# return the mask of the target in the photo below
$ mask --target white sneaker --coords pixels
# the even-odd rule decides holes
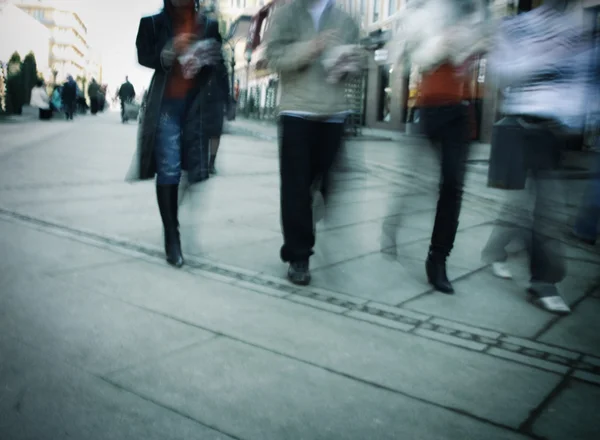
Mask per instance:
[[[491,267],[494,275],[499,278],[506,279],[512,279],[513,277],[512,273],[504,262],[494,262]]]

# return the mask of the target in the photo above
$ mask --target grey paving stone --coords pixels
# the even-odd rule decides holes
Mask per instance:
[[[600,356],[600,322],[598,318],[600,311],[600,302],[594,299],[587,299],[580,304],[572,314],[562,319],[540,338],[539,341],[598,356]]]
[[[582,383],[573,380],[567,388],[554,398],[533,426],[534,433],[550,440],[595,440],[600,438],[600,422],[598,416],[600,409],[600,387]]]
[[[589,382],[598,385],[600,385],[600,375],[595,374],[584,371],[577,370],[573,373],[573,377],[574,377],[583,381]]]
[[[70,275],[67,280],[75,286],[80,282],[105,295],[118,296],[131,302],[187,322],[303,359],[348,374],[372,381],[427,400],[460,409],[516,428],[557,383],[557,376],[510,362],[354,320],[267,296],[251,295],[236,287],[198,279],[186,273],[155,265],[149,272],[146,262],[113,268],[109,271],[98,270],[78,281],[76,275]],[[116,289],[126,276],[128,280],[127,288]],[[489,399],[489,389],[494,389],[494,399]],[[172,289],[173,283],[177,283],[178,289]],[[465,387],[465,383],[477,385]]]
[[[385,318],[367,313],[358,311],[353,311],[345,315],[347,316],[361,320],[367,321],[372,323],[396,329],[407,332],[415,328],[415,325],[407,324],[390,319]]]
[[[504,333],[531,338],[553,319],[552,315],[530,304],[526,299],[526,293],[512,282],[498,279],[486,271],[472,275],[466,279],[453,283],[458,294],[448,297],[441,295],[429,295],[418,299],[407,304],[408,308],[424,313]]]
[[[521,437],[510,432],[386,391],[335,375],[326,371],[232,341],[218,340],[205,347],[183,352],[153,364],[118,375],[112,379],[125,387],[164,403],[196,419],[210,420],[215,426],[222,427],[242,438],[262,440],[297,439],[390,439],[407,438],[428,440],[434,438],[460,439],[469,438],[512,439]]]
[[[569,367],[557,364],[533,357],[518,353],[516,353],[493,347],[487,351],[493,355],[506,359],[513,360],[529,365],[535,366],[549,371],[561,374],[565,374],[569,371]]]
[[[51,274],[61,271],[66,271],[99,265],[116,263],[129,259],[116,253],[90,246],[84,246],[77,242],[60,237],[11,221],[0,220],[0,280],[21,276],[26,269],[28,274],[32,273],[30,269],[34,268],[39,274],[46,273]]]
[[[191,439],[226,440],[231,438],[130,393],[65,364],[47,360],[28,347],[10,338],[0,337],[0,387],[2,391],[0,402],[0,438],[8,440],[59,439],[69,438],[95,440],[115,439],[130,440],[187,440]]]
[[[38,348],[41,352],[58,356],[66,362],[96,373],[105,373],[144,361],[194,343],[200,343],[215,336],[211,333],[170,320],[126,304],[118,300],[124,288],[122,285],[114,290],[115,299],[91,293],[90,284],[94,279],[88,279],[79,272],[78,283],[71,284],[64,278],[22,278],[4,286],[0,301],[0,333],[14,336],[25,343]]]
[[[336,305],[321,301],[311,298],[298,295],[293,295],[289,297],[290,301],[300,304],[306,305],[334,313],[342,313],[348,310],[347,309]]]
[[[501,339],[511,344],[515,344],[520,346],[529,348],[543,352],[554,354],[565,358],[574,360],[579,358],[580,354],[578,353],[559,348],[537,343],[529,340],[508,336]]]
[[[502,335],[498,332],[491,331],[463,324],[438,318],[431,319],[431,323],[456,330],[474,334],[495,340],[499,338]]]
[[[424,329],[416,329],[415,334],[432,339],[433,339],[450,344],[466,348],[477,351],[483,351],[486,347],[486,345],[481,343],[460,338],[455,336],[449,335],[445,335],[438,332],[433,331]]]

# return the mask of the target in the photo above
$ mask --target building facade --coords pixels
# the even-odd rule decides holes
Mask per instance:
[[[13,0],[14,4],[46,27],[50,32],[50,50],[48,63],[53,73],[53,82],[63,82],[69,74],[75,78],[87,79],[87,71],[89,60],[89,48],[87,42],[87,28],[73,7],[75,2],[44,0]]]
[[[47,80],[52,78],[51,71],[49,64],[51,33],[47,28],[32,17],[8,1],[0,1],[0,61],[3,65],[7,63],[13,53],[18,52],[22,60],[27,54],[31,52],[35,55],[38,72]],[[28,30],[25,32],[21,31],[24,29]]]

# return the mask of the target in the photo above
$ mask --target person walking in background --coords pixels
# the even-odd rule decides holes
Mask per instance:
[[[136,94],[134,86],[129,82],[129,78],[127,76],[125,81],[120,87],[117,94],[121,104],[121,117],[124,122],[125,120],[125,104],[131,102],[135,99]]]
[[[78,88],[76,83],[72,76],[68,74],[67,80],[62,87],[61,97],[66,119],[69,120],[73,120],[77,102],[77,92]]]
[[[319,177],[324,198],[328,195],[327,185],[329,172],[342,145],[345,121],[349,112],[345,89],[345,79],[349,74],[361,72],[362,64],[357,71],[331,72],[340,69],[340,64],[335,61],[329,70],[324,67],[323,60],[331,58],[330,53],[345,49],[356,51],[359,40],[359,28],[353,19],[330,0],[296,0],[277,9],[271,23],[266,39],[266,57],[270,68],[280,74],[282,88],[279,119],[280,129],[280,147],[281,207],[283,242],[280,254],[282,261],[289,263],[288,278],[294,284],[305,285],[310,282],[309,260],[315,244],[315,232],[312,207],[312,187]]]
[[[39,120],[49,120],[52,116],[52,112],[50,104],[50,98],[47,93],[43,80],[38,80],[35,87],[32,89],[31,96],[30,105],[35,108],[39,108]]]
[[[88,88],[88,97],[89,95],[91,114],[95,115],[99,112],[100,98],[100,86],[93,77]]]
[[[556,158],[564,146],[567,133],[581,132],[585,123],[586,107],[586,97],[591,90],[590,46],[585,37],[586,28],[575,8],[571,10],[569,1],[558,0],[506,20],[501,25],[495,45],[488,62],[490,72],[505,91],[501,113],[517,122],[523,149],[523,161],[527,172],[531,173],[535,199],[522,206],[522,211],[529,211],[528,207],[533,206],[532,219],[523,231],[530,260],[531,281],[528,291],[537,305],[553,313],[568,314],[570,309],[555,285],[566,277],[566,263],[561,242],[552,237],[553,227],[561,221],[552,205],[556,203],[562,192],[559,181],[550,175],[557,166]],[[505,256],[501,250],[507,243],[510,237],[493,231],[485,252]],[[496,274],[507,277],[511,274],[505,271]]]
[[[62,106],[61,94],[61,90],[60,86],[56,85],[52,93],[50,104],[53,112],[58,112],[62,111],[63,105]]]
[[[228,72],[224,64],[216,66],[216,67],[206,87],[204,88],[203,97],[205,107],[202,113],[204,120],[202,123],[205,134],[209,140],[210,148],[209,170],[212,175],[217,173],[215,165],[217,155],[220,143],[226,111],[228,112],[231,101]]]
[[[400,21],[400,34],[406,43],[401,52],[406,54],[412,63],[420,67],[422,74],[420,90],[416,105],[419,109],[422,129],[439,160],[440,168],[439,192],[434,224],[426,264],[426,272],[429,283],[439,292],[453,295],[454,289],[448,278],[446,264],[454,245],[461,209],[467,157],[469,153],[470,139],[469,107],[466,101],[470,95],[471,66],[474,60],[488,48],[490,29],[487,8],[482,0],[423,0],[408,5]],[[396,238],[399,216],[389,216],[383,225],[382,238],[382,251],[396,248]],[[395,56],[399,59],[401,54],[398,50]]]
[[[203,89],[213,74],[214,66],[224,63],[218,24],[199,12],[198,2],[193,0],[164,0],[164,10],[155,16],[141,18],[136,43],[139,64],[154,70],[138,133],[138,148],[127,177],[131,181],[156,178],[156,195],[164,230],[166,261],[176,267],[181,267],[184,263],[181,247],[178,216],[178,193],[183,169],[187,171],[189,184],[193,184],[207,179],[209,175],[207,138],[202,129]]]

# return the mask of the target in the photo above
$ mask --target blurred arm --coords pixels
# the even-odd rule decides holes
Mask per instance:
[[[164,48],[157,47],[156,36],[154,30],[154,25],[152,17],[145,17],[140,20],[136,42],[138,61],[142,66],[157,70],[168,71],[171,66],[174,59],[174,54],[172,58],[161,56]]]
[[[314,41],[297,42],[294,33],[295,26],[292,22],[293,18],[289,17],[291,9],[287,6],[283,6],[275,12],[266,39],[266,55],[269,65],[274,71],[281,72],[291,72],[300,70],[312,63],[314,54]]]

